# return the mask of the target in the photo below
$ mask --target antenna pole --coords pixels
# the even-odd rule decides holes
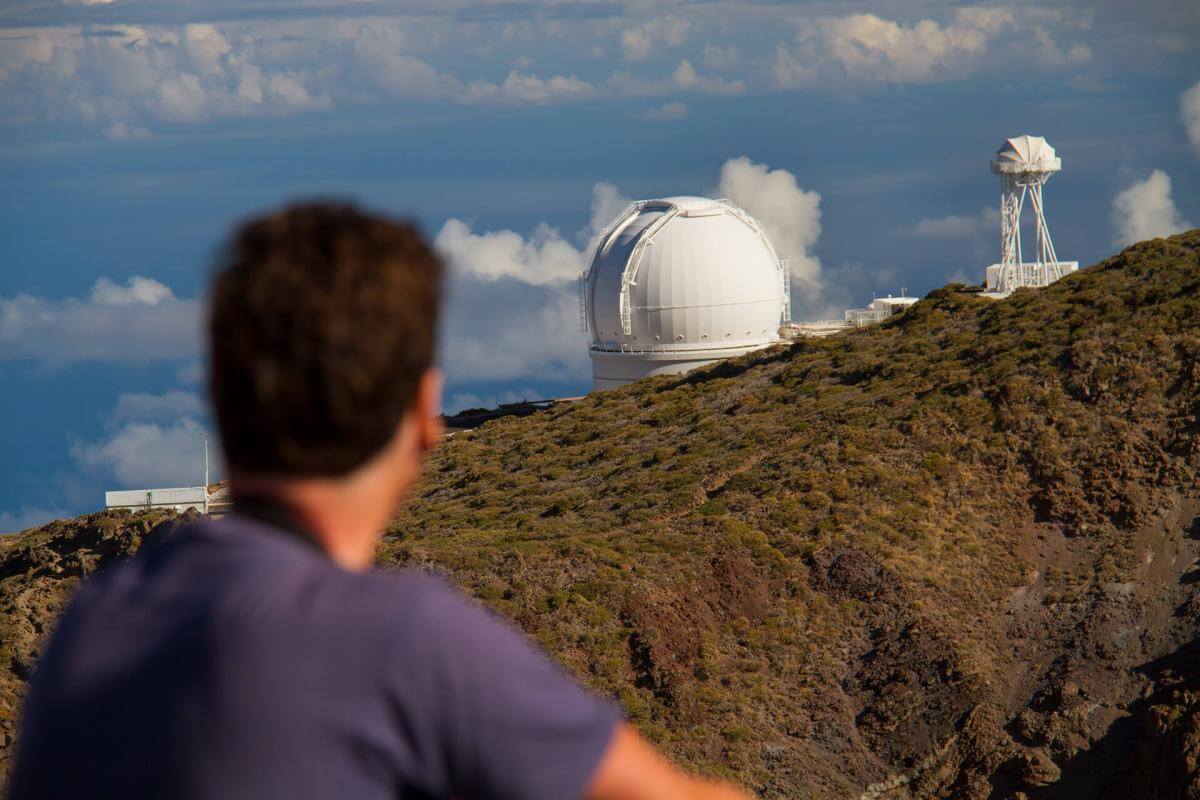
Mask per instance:
[[[209,510],[208,505],[209,466],[208,447],[208,435],[206,431],[203,436],[204,446],[204,484],[203,488],[204,496],[204,513],[207,514]]]

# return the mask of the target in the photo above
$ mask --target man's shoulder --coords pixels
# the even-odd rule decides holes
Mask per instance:
[[[366,618],[374,619],[377,623],[390,628],[399,627],[427,634],[430,629],[436,630],[451,618],[459,619],[486,615],[483,611],[444,578],[433,573],[413,568],[376,568],[362,572],[352,572],[335,568],[329,577],[333,589]]]

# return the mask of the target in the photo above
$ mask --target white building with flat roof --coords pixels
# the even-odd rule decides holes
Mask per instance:
[[[167,488],[105,491],[105,504],[107,509],[122,508],[133,510],[166,509],[182,512],[190,509],[194,509],[203,513],[208,510],[208,493],[206,487],[181,487],[179,488]]]

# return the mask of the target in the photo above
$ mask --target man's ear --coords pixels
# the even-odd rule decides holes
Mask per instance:
[[[414,408],[417,428],[417,442],[421,451],[428,451],[440,444],[444,433],[444,424],[442,416],[442,396],[444,381],[441,371],[432,366],[423,374],[419,384]]]

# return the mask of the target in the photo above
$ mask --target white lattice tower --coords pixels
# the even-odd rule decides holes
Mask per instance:
[[[991,171],[1001,176],[1001,260],[996,289],[1005,294],[1021,286],[1045,286],[1061,277],[1061,270],[1046,221],[1043,193],[1043,186],[1052,174],[1061,170],[1062,161],[1043,137],[1025,135],[1007,139],[991,163]],[[1027,199],[1032,209],[1035,223],[1035,259],[1026,263],[1022,249],[1020,222]]]

